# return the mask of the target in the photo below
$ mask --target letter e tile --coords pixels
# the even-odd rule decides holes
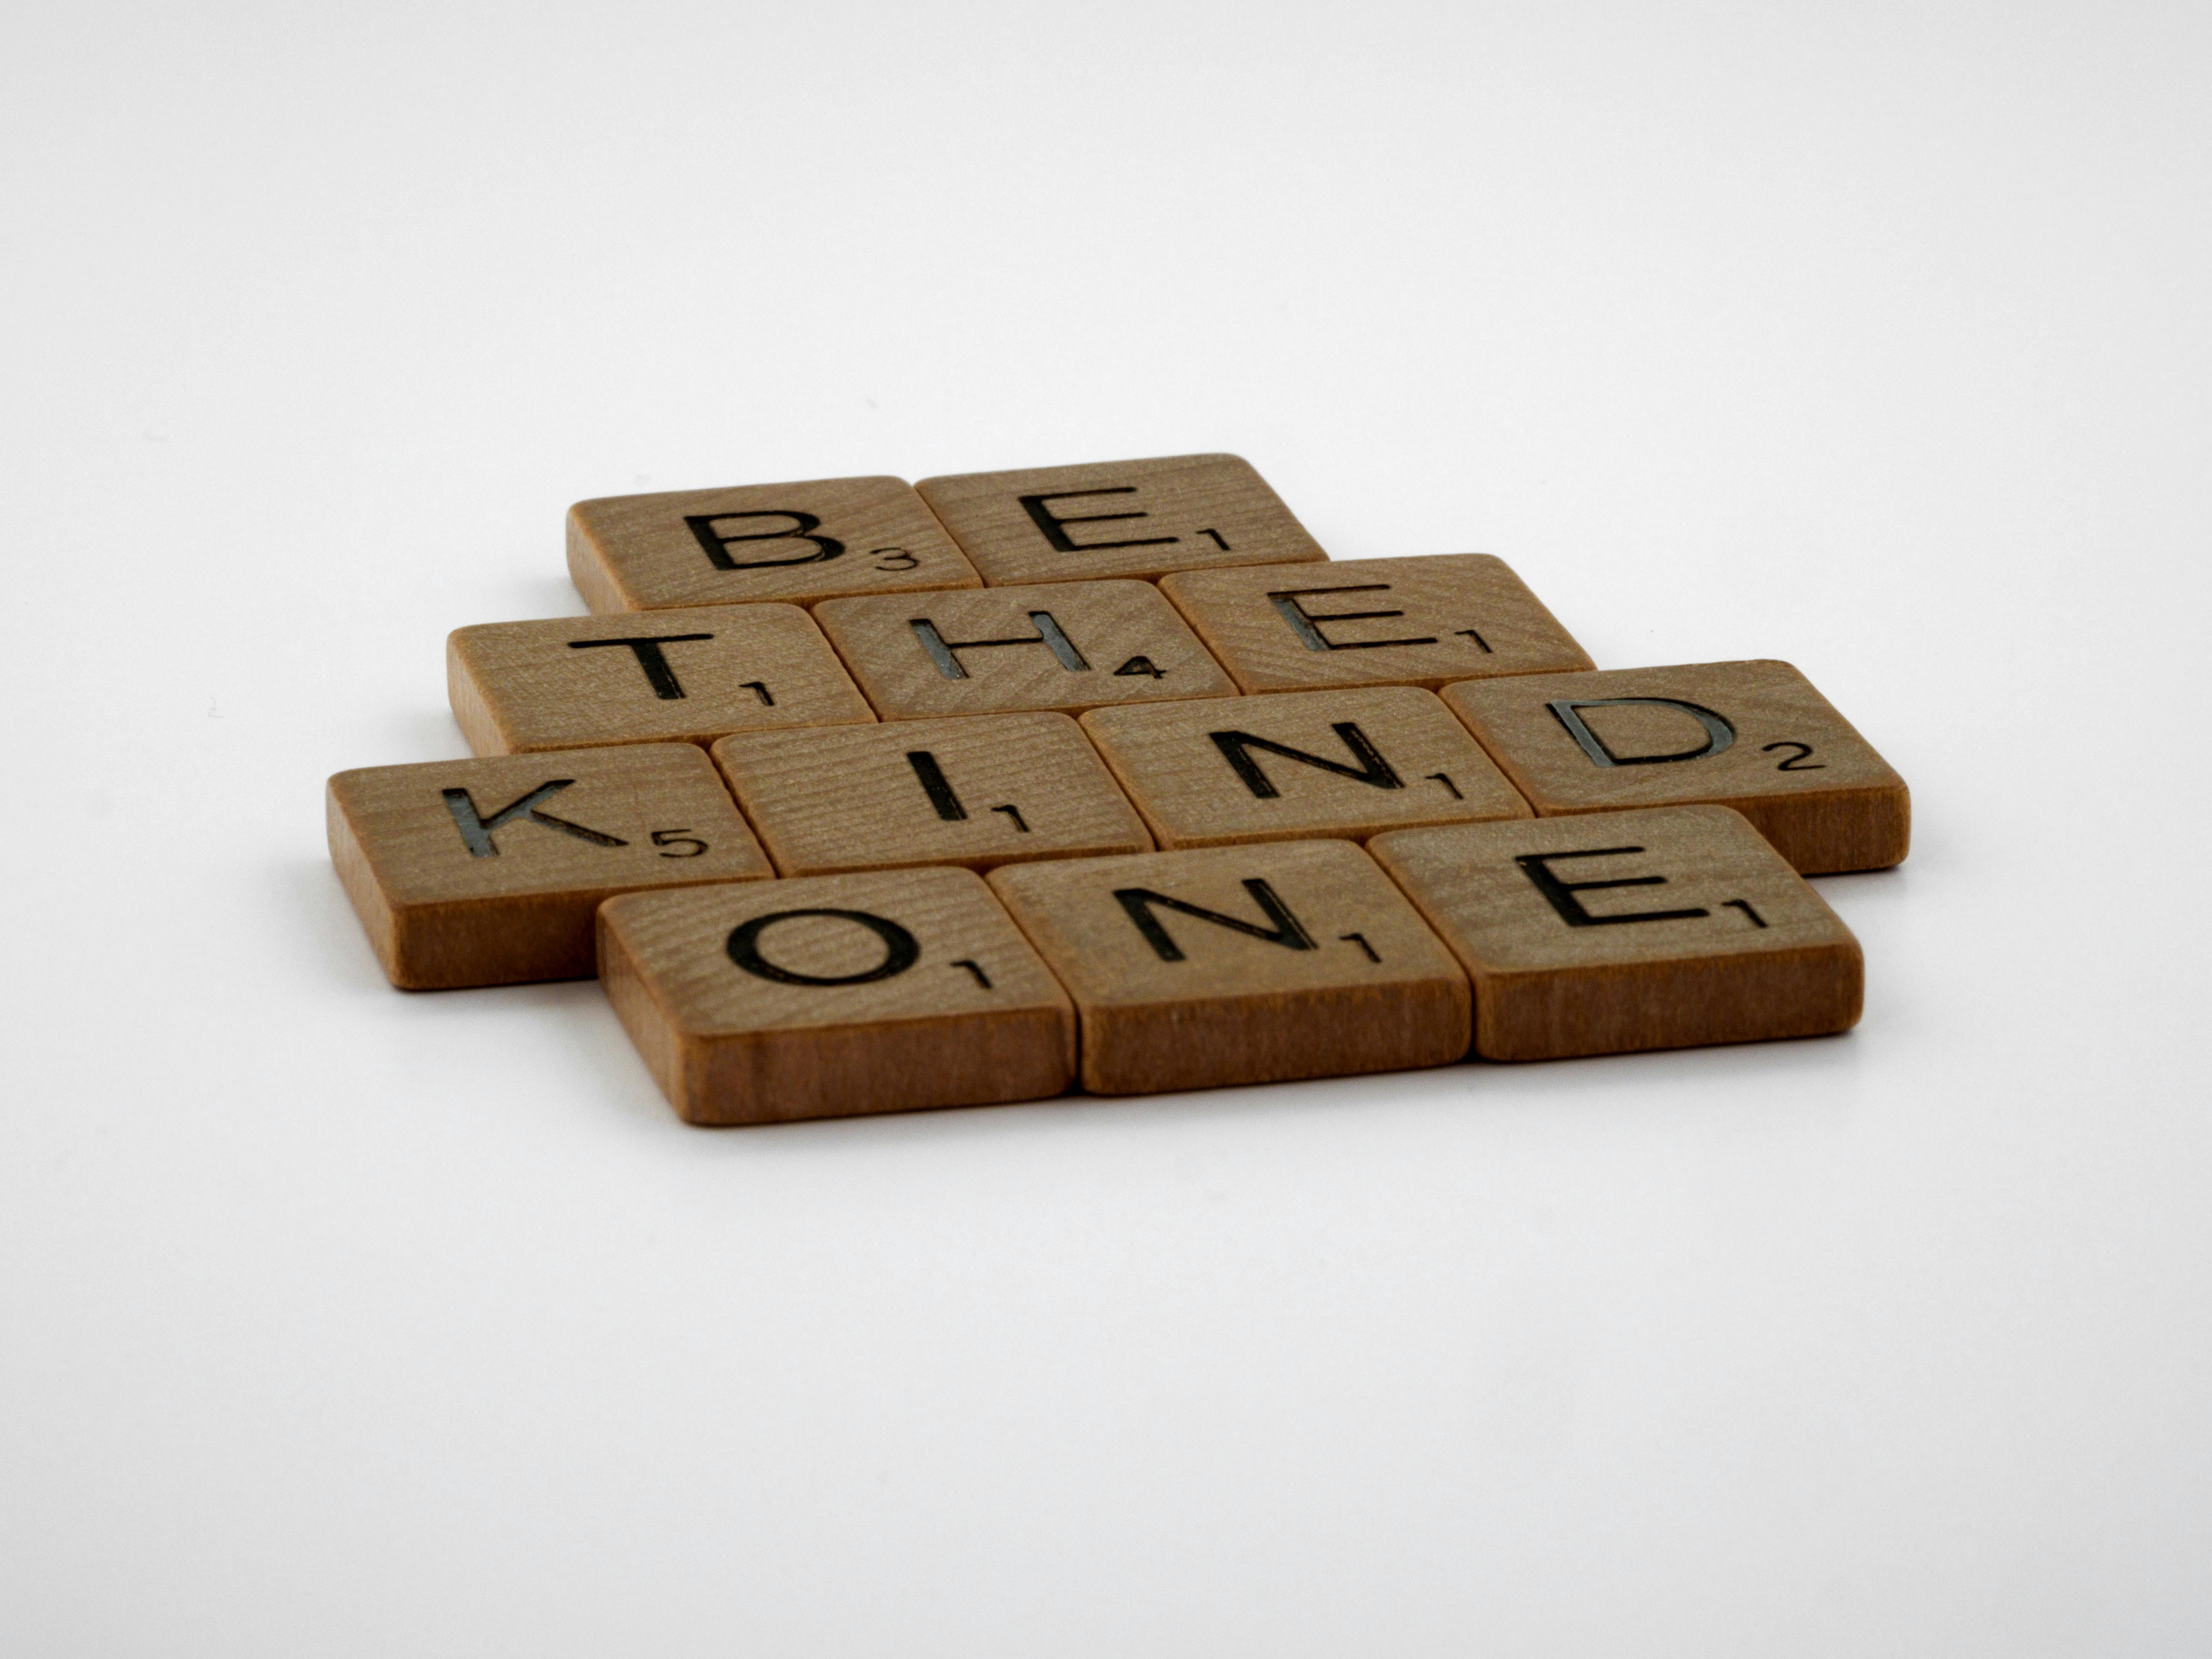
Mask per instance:
[[[1592,659],[1504,562],[1492,556],[1469,554],[1335,562],[1327,571],[1300,566],[1182,572],[1163,579],[1162,588],[1243,690],[1257,692],[1384,684],[1440,685],[1469,678],[1589,669]]]
[[[1262,477],[1244,460],[1231,454],[1204,454],[928,478],[916,489],[992,586],[1157,575],[1167,572],[1208,567],[1320,562],[1327,556]]]
[[[1368,848],[1458,957],[1474,983],[1476,1053],[1491,1060],[1522,1060],[1826,1034],[1850,1029],[1860,1015],[1864,971],[1859,944],[1820,897],[1740,814],[1722,806],[1683,806],[1389,832]]]

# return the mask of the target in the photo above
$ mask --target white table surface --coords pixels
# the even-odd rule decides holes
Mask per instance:
[[[0,1132],[0,1650],[20,1656],[269,1656],[2188,1655],[2212,1650],[2212,1089],[2206,1088],[2208,496],[2212,26],[2202,7],[631,7],[157,8],[19,9],[3,28],[0,418],[8,599]],[[386,988],[326,862],[319,789],[333,769],[463,755],[443,699],[441,639],[455,625],[580,611],[560,556],[565,504],[615,492],[875,472],[929,474],[1224,447],[1249,455],[1337,557],[1486,550],[1506,556],[1605,666],[1774,655],[1801,665],[1912,783],[1917,843],[1904,869],[1819,884],[1866,946],[1865,1021],[1838,1040],[714,1133],[675,1121],[591,983],[411,996]]]

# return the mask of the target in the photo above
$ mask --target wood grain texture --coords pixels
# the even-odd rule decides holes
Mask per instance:
[[[807,613],[793,605],[768,604],[653,611],[650,616],[567,618],[473,626],[457,629],[447,640],[448,690],[455,719],[477,755],[521,753],[629,743],[685,741],[704,744],[732,731],[872,722],[874,714]]]
[[[1234,454],[1202,454],[935,477],[922,480],[916,489],[991,585],[1155,576],[1166,572],[1207,567],[1317,562],[1328,557],[1255,468]]]
[[[1534,815],[1462,724],[1432,692],[1413,687],[1376,687],[1097,709],[1083,716],[1081,724],[1164,849],[1338,836],[1360,840],[1389,829]]]
[[[1235,695],[1236,687],[1155,586],[1141,580],[1115,580],[988,588],[977,592],[831,600],[815,607],[815,617],[883,720],[890,720],[1047,709],[1071,713],[1113,703]]]
[[[611,901],[599,912],[599,971],[612,1006],[666,1096],[684,1119],[697,1124],[753,1124],[1048,1097],[1065,1091],[1074,1076],[1077,1030],[1069,999],[976,874],[940,867],[630,896]]]
[[[1401,1069],[1449,1063],[1464,1056],[1470,1041],[1469,987],[1455,961],[1370,859],[1349,842],[1321,840],[1000,867],[988,879],[1074,1000],[1081,1020],[1083,1086],[1097,1093],[1126,1094]]]
[[[1148,851],[1153,844],[1145,825],[1073,720],[1054,713],[1030,713],[804,731],[738,734],[717,742],[711,752],[779,870],[787,877],[938,864],[985,870],[1003,863]]]
[[[592,915],[599,902],[616,893],[653,887],[765,880],[775,872],[703,751],[690,744],[659,744],[355,769],[331,777],[325,794],[331,859],[388,978],[403,988],[433,989],[589,976],[594,970]]]
[[[868,477],[618,496],[579,501],[568,514],[568,561],[576,586],[595,614],[743,602],[808,602],[836,595],[981,586],[981,578],[910,485],[896,477]]]
[[[1476,1051],[1486,1059],[1522,1060],[1826,1034],[1850,1029],[1860,1015],[1864,972],[1859,944],[1825,902],[1742,816],[1722,806],[1686,806],[1395,832],[1374,839],[1369,848],[1461,960],[1474,984]]]
[[[1907,856],[1911,800],[1904,781],[1795,667],[1784,662],[1755,660],[1535,677],[1454,685],[1442,694],[1541,817],[1694,802],[1729,805],[1746,816],[1799,871],[1815,873],[1887,867]]]
[[[1257,692],[1384,684],[1439,685],[1471,678],[1591,668],[1591,659],[1503,560],[1472,553],[1334,562],[1327,572],[1302,566],[1189,571],[1163,578],[1160,586],[1244,691]]]

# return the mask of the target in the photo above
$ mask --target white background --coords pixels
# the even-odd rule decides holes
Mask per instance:
[[[17,7],[0,43],[6,744],[0,1150],[0,1650],[26,1656],[2189,1655],[2212,1648],[2212,1133],[2205,1084],[2207,483],[2212,33],[2203,6],[607,7]],[[1911,781],[1917,839],[1903,870],[1820,884],[1866,945],[1867,1018],[1842,1040],[717,1133],[678,1123],[590,983],[410,997],[385,987],[326,862],[319,789],[333,769],[463,755],[442,698],[441,639],[454,625],[579,611],[560,559],[565,504],[596,494],[888,471],[908,476],[1217,448],[1247,453],[1335,556],[1500,552],[1607,666],[1775,655],[1797,662]]]

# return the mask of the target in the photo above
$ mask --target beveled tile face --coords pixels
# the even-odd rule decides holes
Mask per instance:
[[[1824,1034],[1846,1030],[1859,1018],[1864,972],[1858,943],[1826,903],[1742,816],[1721,806],[1685,806],[1394,832],[1374,839],[1369,848],[1461,960],[1474,983],[1477,1053],[1495,1060],[1528,1060]]]
[[[569,509],[567,552],[572,579],[595,614],[730,603],[806,602],[843,594],[980,586],[981,579],[909,484],[895,477],[869,477],[618,496],[580,501]]]
[[[763,605],[481,625],[458,629],[448,638],[448,690],[457,722],[478,755],[518,753],[635,742],[687,741],[702,744],[738,730],[872,722],[874,714],[809,616],[796,605]]]
[[[1470,1036],[1469,987],[1453,958],[1376,865],[1350,842],[1324,840],[1000,867],[988,878],[1074,1000],[1082,1023],[1082,1083],[1094,1092],[1122,1094],[1362,1073],[1449,1063],[1466,1054]]]
[[[1066,995],[978,876],[965,870],[932,867],[635,896],[611,902],[599,912],[599,969],[611,1003],[666,1096],[687,1121],[704,1124],[749,1124],[1048,1097],[1066,1090],[1074,1075],[1077,1028]]]
[[[1327,556],[1250,464],[1234,455],[1205,454],[936,477],[922,480],[916,489],[992,585],[1156,576],[1164,572],[1210,567],[1323,561]]]
[[[1142,852],[1153,845],[1146,827],[1073,720],[1059,713],[1029,713],[816,730],[740,734],[718,741],[711,751],[781,873],[794,876],[942,864],[981,870],[1012,861]]]
[[[356,769],[335,775],[326,787],[328,831],[333,861],[389,978],[405,988],[441,988],[588,976],[593,972],[592,915],[599,902],[617,892],[654,887],[763,879],[775,873],[703,751],[690,744],[658,744]]]
[[[1115,703],[1235,695],[1235,686],[1157,588],[1143,581],[1115,580],[826,601],[814,616],[882,718],[887,720],[1048,709],[1071,713]]]
[[[1186,572],[1164,578],[1161,587],[1245,692],[1382,684],[1412,684],[1433,689],[1457,679],[1590,668],[1587,653],[1503,561],[1488,555],[1443,555],[1334,562],[1326,572],[1299,566]]]
[[[1357,839],[1403,826],[1533,816],[1528,807],[1458,720],[1431,692],[1413,687],[1378,687],[1093,710],[1081,723],[1164,848],[1337,836]]]
[[[1442,695],[1541,816],[1552,816],[1651,805],[1707,803],[1732,806],[1750,820],[1799,871],[1814,873],[1885,867],[1903,860],[1910,842],[1910,802],[1905,783],[1796,668],[1784,662],[1757,660],[1524,678],[1449,686]]]

